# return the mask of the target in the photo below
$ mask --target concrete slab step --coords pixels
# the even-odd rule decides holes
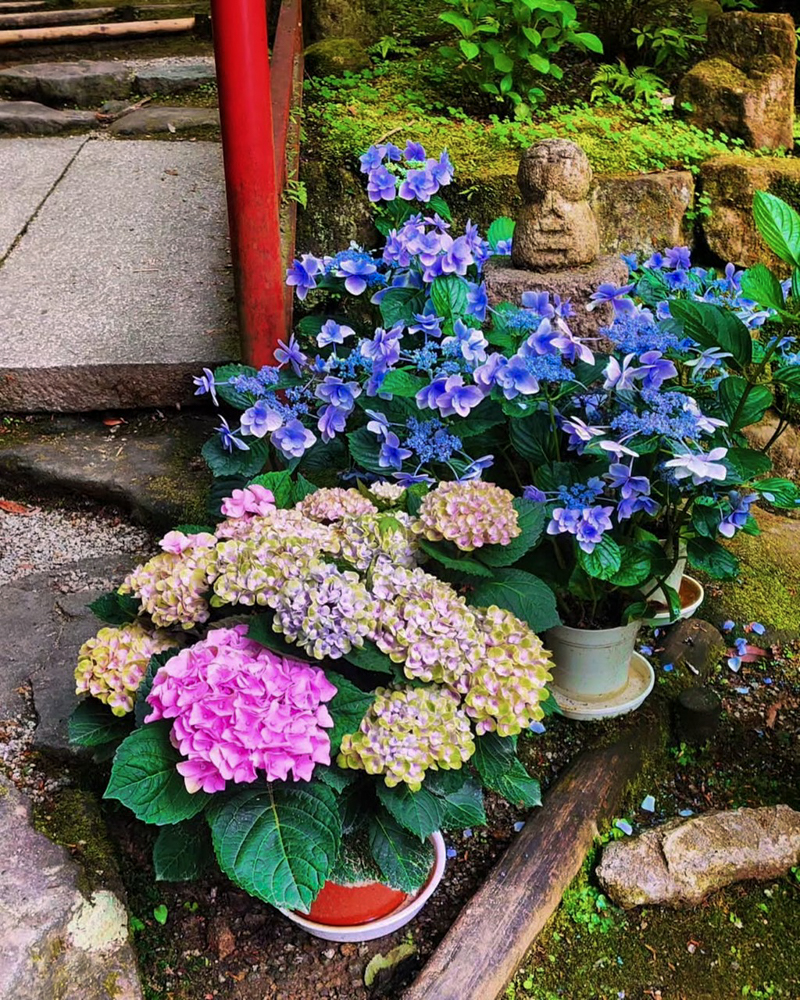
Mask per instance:
[[[55,106],[67,104],[95,108],[108,100],[122,100],[134,94],[149,95],[155,94],[168,95],[183,92],[216,81],[213,56],[190,56],[137,60],[81,60],[73,62],[47,62],[13,65],[0,70],[0,95],[18,100],[33,100]]]
[[[227,227],[221,147],[214,143],[99,140],[86,141],[33,217],[0,268],[0,411],[86,411],[106,408],[168,405],[192,399],[191,376],[204,366],[214,366],[239,356],[227,242]],[[17,140],[0,141],[0,176],[7,177],[4,159]],[[29,156],[50,155],[49,150],[35,151],[28,146]],[[0,219],[5,211],[6,199],[0,201]]]
[[[98,122],[92,111],[54,109],[38,103],[29,101],[7,102],[0,101],[0,135],[52,135],[71,130],[92,128]]]

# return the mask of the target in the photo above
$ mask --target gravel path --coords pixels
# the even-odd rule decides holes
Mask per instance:
[[[72,509],[27,506],[27,513],[9,513],[2,510],[3,500],[0,496],[0,586],[30,574],[82,559],[110,554],[147,551],[153,548],[153,538],[147,530],[130,525],[120,514],[86,506]]]

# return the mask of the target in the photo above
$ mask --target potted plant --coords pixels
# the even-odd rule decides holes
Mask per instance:
[[[540,790],[516,755],[516,738],[548,710],[549,656],[527,623],[488,601],[473,602],[422,567],[424,547],[417,531],[420,491],[389,483],[317,490],[305,477],[272,472],[224,498],[216,525],[182,525],[161,539],[161,552],[133,571],[116,590],[91,605],[106,625],[79,650],[77,692],[88,694],[70,719],[72,742],[114,756],[105,798],[121,801],[139,820],[161,827],[154,849],[155,876],[173,881],[195,877],[214,861],[238,887],[284,911],[313,933],[335,940],[365,940],[391,931],[411,919],[435,889],[445,867],[441,830],[485,823],[483,787],[529,808],[540,803]],[[493,508],[503,506],[509,535],[523,534],[509,494],[491,486]],[[471,488],[483,496],[489,484],[475,482]]]
[[[599,287],[593,300],[613,303],[615,320],[603,333],[601,353],[570,331],[571,305],[531,288],[520,308],[505,303],[490,309],[481,273],[487,258],[510,253],[514,222],[500,218],[482,238],[473,224],[456,231],[441,192],[454,173],[446,152],[436,159],[411,140],[403,150],[389,142],[372,148],[360,159],[385,245],[374,252],[354,246],[331,257],[301,256],[287,276],[308,311],[269,367],[227,366],[196,378],[199,393],[208,393],[240,414],[237,423],[224,421],[203,452],[214,474],[246,481],[266,466],[368,484],[380,477],[430,492],[420,517],[430,525],[419,541],[432,572],[464,588],[473,600],[508,608],[541,633],[555,653],[554,691],[564,706],[582,716],[628,710],[643,699],[653,682],[652,668],[633,652],[638,623],[661,613],[673,621],[681,614],[682,560],[713,579],[735,579],[738,562],[722,542],[740,530],[758,532],[750,507],[760,496],[776,507],[794,508],[800,498],[793,483],[770,475],[769,449],[750,448],[743,431],[775,404],[783,417],[799,382],[795,340],[786,326],[800,310],[800,287],[783,285],[764,267],[720,273],[692,267],[687,247],[674,247],[639,264],[631,258],[629,284]],[[511,491],[525,541],[498,533],[481,541],[443,527],[446,512],[462,510],[461,485],[486,480]],[[788,255],[797,217],[780,200],[763,195],[759,223],[768,241]]]

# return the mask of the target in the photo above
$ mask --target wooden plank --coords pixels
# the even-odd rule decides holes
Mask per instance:
[[[41,27],[52,25],[69,25],[90,22],[101,21],[113,17],[116,9],[112,7],[103,7],[99,8],[84,8],[68,10],[45,10],[21,13],[10,13],[0,12],[0,29]]]
[[[6,46],[32,44],[46,44],[56,42],[116,39],[130,37],[186,33],[194,30],[196,18],[180,18],[156,20],[38,28],[0,31],[0,46]]]
[[[24,11],[28,11],[34,8],[41,8],[47,5],[48,0],[18,0],[3,0],[0,3],[0,13]]]
[[[561,901],[562,894],[579,871],[598,831],[599,823],[614,816],[625,789],[640,768],[645,750],[657,743],[662,728],[647,717],[630,736],[609,747],[583,754],[546,796],[543,807],[534,814],[500,860],[480,890],[472,897],[408,991],[403,996],[403,1000],[495,1000],[502,994],[534,940]]]

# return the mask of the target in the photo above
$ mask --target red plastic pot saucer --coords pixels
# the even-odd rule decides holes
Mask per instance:
[[[407,894],[377,882],[354,886],[346,886],[327,881],[313,903],[307,918],[318,923],[334,927],[359,925],[384,917],[396,910],[408,898]]]

